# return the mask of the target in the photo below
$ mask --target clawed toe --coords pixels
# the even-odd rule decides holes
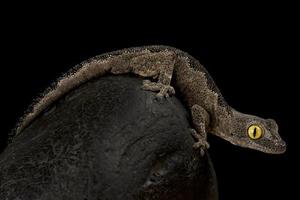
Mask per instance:
[[[164,85],[161,83],[152,82],[148,80],[145,80],[144,79],[142,88],[145,90],[154,91],[154,92],[158,92],[156,96],[157,98],[161,99],[165,97],[169,97],[171,95],[175,94],[175,90],[172,86],[168,85]]]
[[[158,98],[166,97],[166,98],[170,96],[171,95],[175,94],[175,91],[173,87],[171,86],[162,85],[158,94],[157,95]]]
[[[200,151],[201,156],[203,156],[205,154],[205,150],[209,148],[210,146],[208,142],[199,134],[197,132],[195,129],[190,129],[192,136],[198,141],[194,143],[193,146],[194,149],[199,149]]]
[[[193,147],[196,149],[200,148],[204,149],[208,149],[210,146],[208,142],[204,141],[199,141],[195,143],[194,143]]]
[[[209,147],[209,144],[206,142],[199,141],[195,143],[194,142],[193,148],[195,149],[199,149],[200,151],[200,155],[203,156],[204,156],[205,152]]]
[[[143,80],[143,86],[148,84],[152,82],[149,80]]]

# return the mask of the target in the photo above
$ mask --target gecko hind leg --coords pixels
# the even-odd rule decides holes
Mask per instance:
[[[142,88],[145,90],[156,92],[159,91],[156,96],[159,98],[166,97],[168,97],[174,94],[175,94],[175,90],[172,86],[168,85],[165,85],[159,82],[152,82],[149,80],[145,80],[144,79]]]

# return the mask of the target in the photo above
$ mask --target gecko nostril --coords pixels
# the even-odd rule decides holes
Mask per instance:
[[[285,147],[286,147],[286,145],[285,141],[284,141],[280,138],[276,138],[278,139],[274,139],[276,140],[274,141],[276,145],[276,146]]]

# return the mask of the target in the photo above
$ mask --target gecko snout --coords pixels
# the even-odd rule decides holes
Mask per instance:
[[[285,152],[286,150],[286,145],[285,140],[284,142],[281,138],[280,140],[276,140],[275,143],[275,145],[276,151],[274,152],[280,154]]]

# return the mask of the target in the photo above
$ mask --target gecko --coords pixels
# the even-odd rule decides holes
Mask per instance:
[[[173,94],[178,93],[191,114],[191,119],[193,127],[190,131],[195,140],[193,147],[200,150],[202,157],[209,146],[207,139],[207,133],[215,135],[235,145],[260,151],[265,153],[276,154],[284,153],[286,149],[286,144],[281,138],[278,132],[278,124],[272,119],[266,119],[253,115],[242,113],[229,106],[223,97],[220,91],[206,69],[201,65],[199,61],[187,53],[176,48],[167,46],[145,46],[124,49],[96,56],[85,61],[77,65],[45,91],[32,105],[29,110],[20,120],[13,132],[14,135],[18,135],[25,128],[51,104],[60,98],[69,91],[90,80],[96,78],[109,74],[116,75],[131,73],[144,78],[141,88],[145,90],[156,92],[156,97],[159,99],[167,98]]]

